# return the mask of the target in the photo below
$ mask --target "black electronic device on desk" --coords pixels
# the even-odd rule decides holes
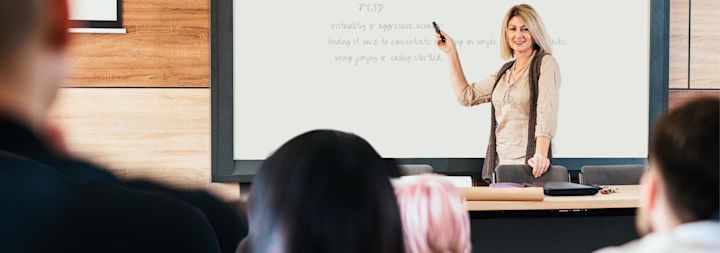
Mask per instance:
[[[544,194],[550,196],[575,196],[594,195],[598,193],[599,189],[596,187],[579,184],[575,183],[567,182],[548,182],[544,184]]]

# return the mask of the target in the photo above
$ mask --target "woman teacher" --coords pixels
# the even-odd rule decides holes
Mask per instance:
[[[558,64],[553,57],[545,28],[539,16],[532,7],[526,4],[512,6],[505,16],[501,27],[500,46],[500,54],[503,60],[511,60],[503,65],[497,73],[480,82],[468,83],[462,69],[458,54],[453,39],[442,31],[445,43],[438,34],[435,42],[448,56],[453,90],[460,103],[466,107],[491,102],[491,133],[482,174],[484,180],[489,182],[497,165],[502,164],[526,164],[530,166],[534,177],[539,177],[547,171],[552,157],[551,142],[556,130],[559,98],[560,76]]]

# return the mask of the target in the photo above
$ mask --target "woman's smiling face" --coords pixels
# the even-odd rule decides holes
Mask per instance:
[[[528,51],[533,49],[534,42],[531,34],[526,24],[522,19],[516,16],[510,19],[507,25],[506,39],[510,46],[513,50],[514,54],[523,53],[527,53]]]

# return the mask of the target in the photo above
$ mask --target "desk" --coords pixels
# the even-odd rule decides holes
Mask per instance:
[[[544,201],[468,201],[468,209],[471,211],[498,211],[521,210],[551,210],[574,209],[597,209],[620,208],[637,208],[639,204],[639,193],[640,189],[638,185],[622,185],[620,186],[610,186],[618,189],[619,192],[608,194],[597,194],[593,196],[545,196]]]
[[[634,224],[635,210],[639,204],[639,185],[613,186],[619,189],[619,193],[599,194],[592,196],[570,196],[560,197],[546,196],[543,201],[468,201],[468,207],[470,212],[473,252],[590,252],[605,246],[618,245],[637,238]]]

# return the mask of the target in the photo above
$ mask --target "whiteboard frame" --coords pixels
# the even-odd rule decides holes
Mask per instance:
[[[235,160],[233,154],[234,145],[233,78],[233,0],[211,0],[210,58],[211,88],[211,178],[213,182],[230,182],[251,183],[256,172],[263,160]],[[668,110],[669,70],[669,22],[670,0],[651,0],[650,40],[649,95],[649,129],[648,134],[650,134],[657,118]],[[398,163],[405,164],[421,163],[430,165],[435,168],[436,172],[451,175],[469,175],[479,179],[482,170],[483,158],[412,158],[410,159],[398,159]],[[625,158],[559,158],[553,159],[553,165],[562,165],[572,172],[579,171],[580,167],[586,165],[641,164],[647,164],[647,157],[629,157]]]

